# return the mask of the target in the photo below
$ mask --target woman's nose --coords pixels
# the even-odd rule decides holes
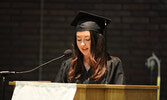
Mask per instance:
[[[81,44],[82,46],[85,45],[84,41],[82,41]]]

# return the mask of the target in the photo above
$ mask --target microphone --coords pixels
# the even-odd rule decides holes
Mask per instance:
[[[68,57],[72,55],[72,51],[69,49],[66,50],[66,52],[65,50],[63,55],[48,61],[30,70],[18,72],[15,72],[19,74],[22,73],[28,73],[33,71],[39,68],[52,62],[60,59],[64,57]]]
[[[18,72],[12,71],[0,71],[0,74],[5,75],[13,74],[17,74],[28,73],[33,71],[39,68],[52,62],[60,59],[64,57],[70,57],[72,54],[72,50],[68,49],[64,51],[63,55],[48,61],[30,70]]]
[[[72,50],[71,49],[67,49],[64,53],[65,58],[66,57],[70,57],[72,54]]]

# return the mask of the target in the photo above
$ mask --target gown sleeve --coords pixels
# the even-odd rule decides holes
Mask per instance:
[[[69,60],[66,61],[63,61],[63,62],[56,77],[56,78],[55,82],[62,83],[68,83],[68,76],[67,78],[69,65]]]
[[[107,67],[108,67],[108,75],[107,80],[109,84],[125,84],[125,78],[123,69],[121,60],[117,57],[113,57],[110,59],[112,59],[109,63]]]

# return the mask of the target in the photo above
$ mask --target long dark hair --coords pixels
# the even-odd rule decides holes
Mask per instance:
[[[91,49],[89,58],[90,60],[90,65],[92,68],[92,77],[91,75],[90,79],[94,79],[94,81],[98,81],[104,74],[106,70],[107,60],[107,54],[105,48],[105,40],[102,34],[98,33],[94,31],[90,31],[91,41]],[[77,45],[76,40],[76,35],[74,35],[73,50],[73,56],[70,67],[68,75],[69,80],[72,81],[73,79],[77,79],[82,75],[84,66],[83,61],[83,55],[80,51]]]

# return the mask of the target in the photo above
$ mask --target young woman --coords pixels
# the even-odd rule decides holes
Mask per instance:
[[[109,55],[106,51],[105,42],[104,36],[102,35],[105,27],[109,22],[111,21],[107,19],[100,16],[95,15],[85,12],[80,12],[77,16],[72,23],[72,25],[76,27],[76,32],[74,36],[73,49],[73,54],[72,58],[68,59],[69,60],[64,61],[57,76],[56,82],[70,83],[91,84],[124,84],[124,75],[121,61],[119,58],[110,56]]]

